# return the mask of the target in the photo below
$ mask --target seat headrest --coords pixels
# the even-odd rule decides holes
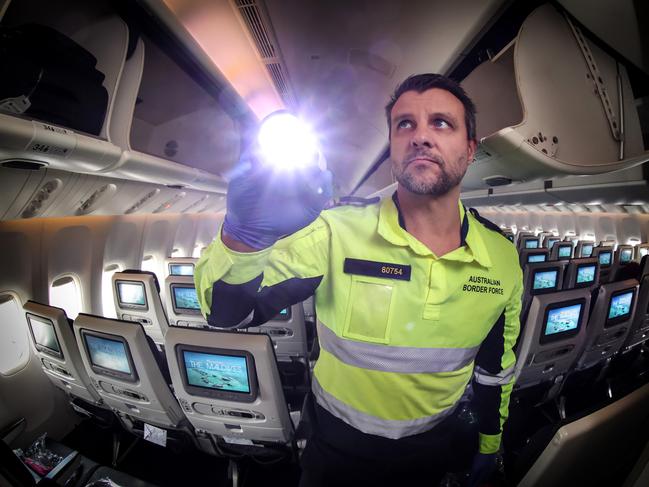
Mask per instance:
[[[160,293],[160,286],[157,277],[155,273],[151,271],[147,271],[136,269],[128,269],[120,272],[124,273],[139,274],[152,276],[158,293]]]
[[[644,255],[641,259],[640,264],[639,278],[642,279],[645,275],[649,274],[649,254],[646,254],[648,255]]]

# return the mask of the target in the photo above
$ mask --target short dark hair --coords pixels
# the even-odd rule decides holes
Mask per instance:
[[[448,91],[461,101],[464,107],[465,115],[465,122],[468,138],[470,140],[476,140],[476,110],[474,104],[460,85],[455,80],[439,74],[431,73],[411,75],[399,85],[398,85],[389,102],[385,108],[389,130],[391,130],[391,111],[398,98],[404,93],[408,91],[414,91],[418,93],[422,93],[430,89],[436,88]]]

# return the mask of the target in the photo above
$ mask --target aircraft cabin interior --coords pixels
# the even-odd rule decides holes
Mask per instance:
[[[259,327],[223,329],[210,326],[201,312],[194,281],[196,263],[218,233],[225,214],[228,183],[265,117],[283,109],[306,121],[317,141],[321,165],[332,172],[334,195],[328,206],[373,204],[394,194],[385,106],[397,84],[414,73],[438,72],[459,81],[477,107],[477,151],[461,185],[461,202],[495,225],[517,250],[523,274],[521,329],[516,346],[515,382],[495,472],[487,485],[532,487],[585,485],[637,487],[649,485],[649,108],[649,4],[640,0],[469,0],[460,2],[377,0],[0,0],[0,441],[0,486],[84,486],[109,479],[115,486],[298,486],[300,457],[309,437],[303,406],[319,351],[317,312],[313,297],[293,304]],[[461,408],[467,431],[477,428],[468,387]],[[467,470],[447,472],[443,486],[468,486]]]

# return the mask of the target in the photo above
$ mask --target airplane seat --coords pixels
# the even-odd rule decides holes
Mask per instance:
[[[550,256],[548,260],[554,261],[561,260],[570,260],[573,256],[573,246],[572,242],[558,242],[554,244],[550,250]]]
[[[272,341],[277,359],[277,363],[285,393],[291,405],[301,405],[310,388],[309,350],[307,340],[307,333],[305,319],[304,304],[300,302],[282,310],[276,317],[257,327],[251,327],[246,330],[250,333],[264,333],[269,335]]]
[[[168,321],[160,295],[160,287],[156,276],[153,272],[137,270],[126,270],[119,272],[115,272],[112,277],[112,284],[115,307],[119,319],[138,323],[142,325],[147,335],[151,336],[157,345],[162,346],[164,342],[164,336],[168,328]]]
[[[594,242],[587,240],[578,240],[574,250],[574,258],[587,258],[592,256],[592,252],[594,247]]]
[[[192,257],[170,257],[165,260],[166,277],[171,276],[193,276],[195,265],[199,259]]]
[[[515,372],[516,380],[513,391],[513,395],[520,395],[527,389],[535,388],[539,396],[538,402],[545,402],[557,396],[560,391],[566,376],[573,367],[583,348],[586,336],[586,325],[589,316],[591,295],[588,289],[574,289],[533,296],[529,311],[517,343]]]
[[[202,315],[196,292],[193,276],[188,275],[170,274],[165,280],[165,285],[167,300],[167,315],[169,318],[169,324],[173,326],[204,328],[210,328],[210,326]]]
[[[613,265],[613,248],[608,245],[599,245],[601,246],[594,247],[591,256],[598,258],[600,271],[600,282],[603,284],[609,282],[611,277],[611,272]]]
[[[635,347],[644,343],[649,337],[649,256],[644,256],[641,261],[640,266],[640,271],[638,274],[640,282],[638,292],[637,304],[636,309],[627,339],[621,348],[621,351],[627,352]]]
[[[597,366],[603,370],[594,379],[599,381],[611,358],[616,355],[625,342],[630,331],[635,312],[639,285],[637,280],[630,279],[623,281],[603,284],[599,287],[588,323],[585,344],[574,370],[574,377],[570,377],[572,383],[579,383],[579,378],[587,376],[587,370]],[[592,378],[586,381],[592,383]]]
[[[69,398],[72,408],[79,413],[101,422],[109,424],[114,421],[113,415],[107,408],[101,396],[95,388],[85,368],[71,322],[63,309],[35,302],[30,300],[23,307],[25,311],[33,348],[40,361],[42,369],[53,385],[64,391]]]
[[[521,236],[517,241],[517,248],[519,251],[526,249],[536,249],[541,248],[538,237],[535,237],[532,233],[532,235]]]
[[[254,455],[285,454],[294,450],[295,427],[284,396],[273,345],[269,335],[260,333],[245,333],[215,329],[205,330],[189,328],[171,327],[167,333],[165,349],[175,393],[189,421],[195,428],[201,448],[208,453],[229,456],[240,456],[243,452]]]
[[[593,411],[581,412],[550,427],[539,431],[521,451],[517,462],[507,461],[509,482],[520,487],[543,487],[548,486],[565,487],[579,485],[622,485],[633,469],[635,463],[643,451],[649,432],[649,385],[644,385],[626,396],[602,408]]]
[[[525,321],[533,296],[540,294],[545,294],[555,292],[563,289],[564,274],[567,262],[563,261],[548,262],[543,261],[537,262],[527,263],[523,265],[523,285],[524,291],[523,296],[521,316],[521,324]]]
[[[549,253],[548,249],[519,249],[519,263],[522,268],[527,264],[549,261]]]
[[[139,437],[143,436],[145,431],[155,431],[150,426],[165,430],[167,445],[171,446],[193,442],[193,433],[164,373],[166,356],[161,355],[152,339],[146,335],[144,328],[140,323],[113,319],[81,313],[74,322],[74,331],[80,346],[81,354],[85,368],[92,382],[106,404],[115,411],[125,428]]]
[[[599,286],[600,274],[599,263],[597,257],[590,257],[586,258],[577,258],[569,260],[564,276],[564,284],[563,289],[587,288],[592,291]]]

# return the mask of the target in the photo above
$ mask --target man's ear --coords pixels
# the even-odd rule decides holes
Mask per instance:
[[[469,142],[467,152],[467,159],[469,165],[473,162],[477,146],[477,142],[474,140],[469,140]]]

